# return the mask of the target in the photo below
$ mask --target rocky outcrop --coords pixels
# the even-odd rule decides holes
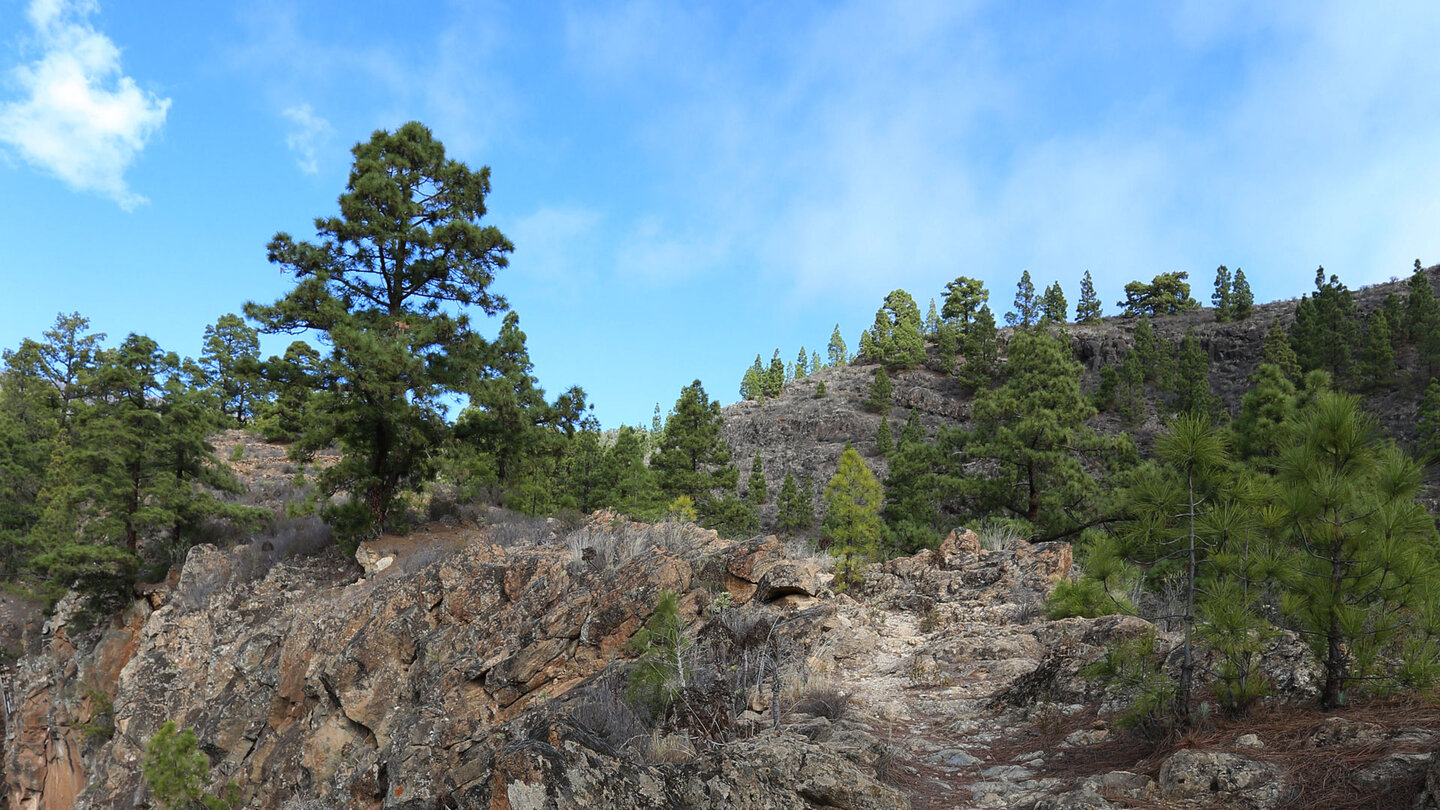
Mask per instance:
[[[133,806],[145,796],[139,770],[145,741],[168,719],[195,730],[217,782],[235,781],[250,807],[280,807],[296,796],[334,807],[433,807],[437,806],[560,807],[900,807],[905,800],[866,769],[805,738],[755,722],[751,735],[723,748],[697,749],[681,764],[639,764],[586,742],[564,718],[565,699],[576,687],[633,656],[626,643],[645,621],[662,589],[680,593],[682,612],[692,623],[729,579],[750,589],[745,600],[769,610],[829,597],[828,576],[814,560],[788,559],[778,541],[768,537],[735,547],[694,526],[632,524],[601,514],[585,527],[587,544],[624,535],[633,554],[602,570],[562,543],[509,549],[488,543],[483,532],[416,571],[411,563],[371,567],[369,576],[356,578],[354,564],[333,555],[281,561],[257,580],[237,580],[236,552],[196,546],[174,588],[154,592],[77,653],[61,618],[42,655],[28,658],[16,685],[21,705],[6,760],[11,807],[82,808]],[[77,684],[114,698],[109,739],[85,736],[91,717]],[[769,696],[754,695],[756,712],[768,710]],[[731,560],[716,576],[710,561]]]

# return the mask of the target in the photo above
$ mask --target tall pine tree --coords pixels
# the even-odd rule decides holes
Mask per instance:
[[[1014,310],[1005,314],[1005,320],[1008,326],[1026,327],[1038,322],[1041,311],[1040,301],[1037,299],[1035,289],[1029,271],[1025,269],[1017,285],[1017,290],[1013,304]]]
[[[421,487],[429,479],[435,451],[446,439],[445,402],[485,373],[485,342],[472,331],[466,309],[474,308],[490,316],[508,309],[505,300],[489,289],[496,273],[507,265],[513,246],[496,227],[480,225],[490,187],[489,168],[473,171],[450,157],[425,126],[411,121],[393,133],[378,131],[353,149],[354,163],[339,203],[340,216],[317,219],[318,242],[300,242],[281,232],[269,242],[268,257],[295,277],[295,288],[271,305],[247,304],[244,312],[269,332],[299,333],[310,329],[323,334],[332,350],[326,360],[329,376],[341,382],[334,390],[317,392],[297,446],[302,453],[338,445],[342,460],[320,472],[316,483],[325,493],[347,492],[351,501],[327,514],[356,538],[378,532],[400,492]]]
[[[1094,324],[1100,322],[1102,315],[1102,306],[1096,293],[1090,271],[1086,270],[1080,285],[1080,295],[1076,310],[1076,322],[1082,324]]]
[[[824,536],[830,541],[831,552],[840,559],[836,577],[842,587],[853,586],[860,581],[860,570],[865,561],[873,559],[879,554],[884,525],[880,517],[884,504],[883,489],[856,450],[847,444],[838,461],[837,471],[826,487],[824,498],[826,509],[823,525]]]

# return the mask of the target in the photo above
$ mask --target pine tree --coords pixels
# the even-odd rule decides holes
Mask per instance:
[[[796,360],[794,366],[793,378],[798,379],[807,376],[810,370],[807,365],[809,357],[805,348],[801,346]]]
[[[1392,340],[1392,350],[1398,356],[1407,339],[1406,333],[1404,305],[1396,294],[1392,292],[1387,294],[1379,311],[1386,317],[1390,329]]]
[[[1382,389],[1388,387],[1393,381],[1396,368],[1396,361],[1390,324],[1382,308],[1375,312],[1368,318],[1364,344],[1362,348],[1360,360],[1360,377],[1369,389]]]
[[[1086,270],[1080,285],[1080,296],[1076,310],[1076,322],[1082,324],[1094,324],[1100,322],[1102,315],[1102,306],[1096,293],[1090,271]]]
[[[1418,342],[1418,335],[1432,319],[1437,308],[1440,308],[1436,301],[1433,289],[1428,276],[1418,259],[1415,262],[1414,270],[1408,282],[1408,289],[1405,305],[1405,330],[1410,339]]]
[[[891,334],[893,326],[882,305],[877,311],[871,328],[862,332],[859,345],[859,357],[868,363],[884,363],[890,350],[891,340]]]
[[[884,368],[878,368],[875,373],[865,405],[868,410],[882,414],[888,413],[892,403],[893,384]]]
[[[809,369],[811,374],[818,372],[823,368],[821,359],[818,350],[812,350]]]
[[[77,449],[82,455],[82,463],[92,471],[91,493],[96,517],[87,527],[92,536],[121,538],[127,551],[137,554],[141,538],[169,523],[169,516],[149,509],[149,497],[163,475],[165,427],[161,409],[165,391],[162,382],[167,375],[178,372],[179,359],[172,353],[164,353],[151,338],[132,334],[118,348],[101,352],[91,390],[96,399],[79,416]]]
[[[613,486],[618,470],[607,464],[606,449],[597,430],[584,430],[577,433],[572,441],[568,443],[562,469],[560,484],[564,499],[573,502],[573,507],[583,514],[589,514],[606,505],[606,498]]]
[[[35,373],[53,386],[53,396],[57,399],[60,426],[67,429],[76,409],[88,393],[84,384],[86,377],[94,371],[101,344],[106,337],[104,333],[88,333],[90,322],[76,311],[68,315],[58,314],[54,325],[43,333],[44,341],[34,345]],[[22,344],[22,354],[26,349],[27,341]]]
[[[238,788],[233,782],[228,784],[220,796],[207,793],[204,789],[211,767],[208,757],[197,749],[197,738],[191,729],[178,730],[173,721],[166,721],[146,743],[142,771],[147,787],[163,810],[224,810],[241,806]]]
[[[794,533],[807,531],[814,525],[814,510],[810,491],[801,492],[792,473],[787,471],[778,500],[778,511],[777,526],[784,533]]]
[[[746,371],[742,380],[740,391],[741,398],[748,401],[765,398],[765,370],[761,362],[761,356],[757,354],[753,363]]]
[[[324,376],[326,368],[319,353],[305,341],[293,341],[281,357],[271,356],[263,365],[263,374],[267,388],[273,393],[273,400],[260,405],[257,426],[267,441],[295,441],[302,433],[311,398],[316,392],[329,389],[331,381]]]
[[[629,700],[646,707],[653,716],[663,715],[681,692],[688,686],[693,673],[686,653],[693,643],[685,632],[684,621],[680,614],[678,594],[667,589],[660,592],[653,610],[645,625],[634,635],[629,643],[630,648],[640,654],[631,673],[626,696]]]
[[[1190,286],[1187,281],[1188,273],[1184,272],[1160,273],[1148,284],[1137,281],[1128,282],[1125,286],[1126,300],[1117,303],[1125,317],[1138,317],[1171,314],[1196,308],[1200,305],[1190,295]]]
[[[968,328],[982,307],[987,305],[989,294],[981,280],[961,276],[946,284],[944,300],[941,316],[943,321],[959,328],[962,333]]]
[[[645,462],[647,442],[642,430],[622,426],[617,433],[614,443],[607,449],[604,464],[607,470],[601,495],[604,504],[623,511],[638,520],[659,515],[666,500],[661,493],[654,472]]]
[[[268,244],[268,257],[295,276],[296,288],[272,305],[246,304],[245,313],[269,333],[317,330],[328,341],[327,376],[343,382],[336,390],[317,392],[299,444],[307,452],[338,445],[342,460],[320,472],[315,482],[327,494],[347,492],[351,502],[328,514],[358,536],[378,532],[400,492],[421,487],[430,479],[435,451],[446,440],[445,401],[484,373],[483,343],[462,311],[472,307],[490,316],[507,310],[507,303],[488,289],[496,273],[507,265],[513,246],[496,227],[480,225],[490,184],[488,167],[475,171],[446,156],[443,145],[422,125],[411,121],[393,133],[380,131],[353,149],[355,160],[340,205],[341,216],[316,220],[318,242],[299,242],[281,232]]]
[[[39,345],[26,339],[17,351],[4,353],[5,368],[0,373],[0,560],[7,575],[19,571],[30,553],[26,540],[45,507],[41,497],[51,476],[48,472],[60,444],[68,439],[72,431],[63,424],[66,410],[58,389],[41,371]]]
[[[1247,460],[1269,459],[1275,456],[1286,440],[1284,427],[1294,412],[1297,394],[1295,385],[1278,364],[1262,361],[1251,378],[1251,388],[1243,395],[1240,412],[1233,424],[1240,455]]]
[[[1058,282],[1054,282],[1045,289],[1040,305],[1040,320],[1063,325],[1068,319],[1068,305],[1062,289]]]
[[[963,360],[956,373],[963,388],[971,394],[989,387],[994,382],[998,368],[998,344],[997,331],[993,317],[988,307],[981,305],[970,328],[962,335],[960,348]]]
[[[1145,370],[1136,358],[1135,352],[1132,348],[1126,355],[1115,374],[1116,383],[1114,400],[1117,413],[1130,424],[1136,424],[1145,413],[1149,401],[1144,376]],[[1104,382],[1102,370],[1102,387]]]
[[[1344,705],[1350,684],[1384,678],[1422,682],[1434,679],[1435,651],[1423,643],[1425,629],[1413,625],[1437,586],[1432,559],[1436,533],[1435,523],[1416,499],[1422,476],[1420,467],[1384,441],[1378,425],[1365,413],[1358,397],[1327,392],[1298,417],[1296,442],[1283,453],[1278,474],[1294,554],[1284,611],[1301,628],[1324,671],[1320,702],[1325,709]]]
[[[680,495],[687,495],[698,505],[710,499],[712,490],[734,490],[738,473],[731,463],[731,454],[721,434],[723,420],[719,402],[709,400],[700,381],[696,380],[683,389],[670,416],[666,422],[650,464],[664,498],[670,500]]]
[[[940,473],[946,466],[936,445],[925,440],[912,411],[898,447],[888,460],[889,473],[885,483],[886,500],[883,514],[886,525],[887,544],[894,553],[911,554],[923,548],[932,548],[937,546],[952,517],[949,511],[949,495]]]
[[[1137,323],[1133,337],[1133,345],[1124,362],[1130,364],[1133,355],[1135,367],[1139,372],[1142,379],[1146,382],[1162,386],[1168,385],[1173,369],[1171,345],[1155,333],[1149,318],[1143,316]]]
[[[786,370],[778,349],[775,349],[768,367],[764,374],[763,381],[763,393],[768,398],[776,398],[782,394],[786,378]]]
[[[1082,521],[1100,506],[1096,481],[1080,462],[1080,451],[1101,459],[1114,453],[1084,423],[1094,412],[1092,404],[1079,388],[1080,368],[1066,343],[1044,331],[1021,330],[1010,343],[1004,384],[976,394],[969,430],[948,432],[941,444],[946,457],[961,465],[968,461],[986,461],[987,475],[966,475],[960,467],[953,470],[954,485],[961,492],[971,518],[998,516],[1026,519],[1040,536],[1063,536],[1078,530]]]
[[[892,435],[892,431],[887,417],[882,415],[877,432],[876,442],[878,455],[885,457],[890,455],[894,449],[894,445]]]
[[[836,367],[846,365],[849,361],[846,344],[841,334],[837,323],[828,344],[828,367]]]
[[[928,338],[934,336],[940,325],[940,319],[937,310],[935,299],[931,297],[923,327],[923,335]]]
[[[825,380],[818,380],[813,398],[820,399],[825,398],[827,395]]]
[[[1026,269],[1022,274],[1021,278],[1017,285],[1017,290],[1013,305],[1015,310],[1006,314],[1005,319],[1008,326],[1027,327],[1037,322],[1040,314],[1040,303],[1036,297],[1034,286],[1029,273]]]
[[[468,456],[464,464],[471,479],[477,484],[493,485],[503,492],[520,482],[527,459],[541,451],[544,426],[549,415],[544,392],[533,375],[524,332],[520,330],[518,314],[506,313],[500,332],[490,348],[492,372],[472,385],[469,395],[470,402],[457,419],[455,429],[460,451]]]
[[[1175,409],[1179,413],[1213,418],[1220,408],[1219,399],[1212,392],[1209,377],[1209,356],[1200,345],[1193,328],[1187,330],[1180,347],[1175,378]]]
[[[934,371],[948,375],[954,372],[956,364],[956,357],[959,351],[960,336],[958,328],[948,323],[941,323],[935,335],[936,352],[934,358],[927,358],[926,365]]]
[[[1242,269],[1237,267],[1231,289],[1232,319],[1237,321],[1246,319],[1253,313],[1254,300],[1253,293]]]
[[[1211,301],[1215,311],[1215,319],[1219,322],[1227,322],[1234,319],[1235,315],[1234,298],[1230,270],[1224,265],[1220,265],[1217,269]]]
[[[1421,463],[1432,464],[1440,460],[1440,382],[1432,377],[1418,407],[1416,418],[1416,457]]]
[[[746,501],[751,507],[757,507],[766,503],[768,498],[767,483],[763,470],[761,456],[757,453],[754,458],[748,482],[748,487]]]
[[[899,443],[899,445],[904,445],[908,443],[921,442],[925,441],[925,432],[923,427],[920,422],[918,412],[913,407],[909,410]]]
[[[1302,371],[1307,372],[1319,368],[1325,369],[1338,383],[1347,379],[1350,373],[1352,348],[1357,344],[1356,312],[1352,295],[1333,273],[1327,281],[1322,266],[1316,273],[1316,293],[1311,297],[1304,297],[1297,306],[1291,341]]]
[[[925,358],[924,340],[921,334],[922,323],[918,308],[910,295],[903,290],[896,289],[887,296],[881,310],[877,315],[877,330],[882,317],[885,321],[885,337],[876,336],[878,354],[873,358],[892,368],[908,368],[921,364]]]
[[[1238,711],[1263,694],[1264,684],[1256,664],[1271,634],[1262,617],[1262,583],[1272,580],[1279,568],[1278,558],[1268,547],[1256,519],[1261,491],[1234,472],[1224,435],[1205,414],[1181,414],[1155,444],[1158,465],[1141,468],[1124,495],[1126,516],[1104,550],[1092,550],[1092,558],[1114,554],[1138,565],[1152,583],[1178,581],[1183,599],[1167,615],[1154,617],[1184,631],[1172,706],[1154,707],[1162,727],[1188,726],[1191,701],[1200,669],[1196,653],[1197,636],[1203,637],[1222,657],[1213,691],[1227,709]]]
[[[855,449],[847,444],[838,461],[837,471],[827,486],[824,495],[826,510],[823,526],[824,536],[830,540],[832,554],[840,558],[836,577],[842,587],[858,585],[860,568],[865,560],[873,559],[879,554],[879,545],[885,531],[880,515],[885,502],[883,489]]]
[[[1428,274],[1420,266],[1419,260],[1416,260],[1416,269],[1409,282],[1409,290],[1406,302],[1406,329],[1417,350],[1418,358],[1416,373],[1418,380],[1426,380],[1440,374],[1440,304],[1436,300]]]
[[[1285,331],[1278,318],[1273,318],[1264,340],[1261,363],[1275,365],[1285,377],[1293,382],[1299,382],[1302,373],[1299,362],[1291,343],[1291,338]]]
[[[221,412],[233,419],[235,424],[244,426],[253,418],[260,399],[260,369],[258,331],[247,325],[239,316],[227,314],[220,317],[215,325],[206,327],[204,334],[204,349],[199,362],[207,383],[218,401]]]

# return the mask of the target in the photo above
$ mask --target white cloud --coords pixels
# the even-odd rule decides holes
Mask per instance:
[[[291,124],[285,138],[287,146],[295,155],[297,164],[302,172],[313,175],[318,173],[318,152],[327,145],[333,133],[333,128],[327,120],[314,114],[309,104],[302,104],[282,110],[282,116]]]
[[[41,58],[10,70],[11,83],[20,91],[18,99],[0,104],[0,143],[6,144],[29,164],[52,174],[75,190],[96,193],[114,200],[127,211],[147,200],[129,189],[123,175],[155,132],[164,124],[171,101],[139,88],[132,78],[121,73],[121,53],[113,42],[90,25],[87,18],[98,9],[94,0],[33,0],[27,11]]]

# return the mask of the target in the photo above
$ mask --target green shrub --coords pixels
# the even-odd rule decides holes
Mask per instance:
[[[1075,617],[1093,618],[1123,612],[1134,612],[1128,604],[1117,601],[1105,588],[1103,581],[1091,578],[1084,578],[1076,581],[1066,580],[1059,582],[1051,593],[1045,605],[1045,613],[1052,619]]]
[[[91,703],[90,717],[78,727],[86,741],[98,740],[103,742],[112,738],[115,730],[114,721],[113,702],[108,694],[101,690],[87,685],[84,690]]]
[[[159,805],[166,810],[226,810],[240,806],[238,787],[233,783],[228,783],[219,796],[205,792],[204,785],[211,767],[208,758],[201,752],[196,750],[196,738],[192,729],[177,730],[174,721],[167,721],[146,744],[143,766],[143,776],[148,787]]]
[[[678,596],[674,591],[662,590],[647,624],[630,641],[631,648],[639,652],[640,657],[631,673],[627,697],[656,716],[662,716],[668,711],[677,694],[687,686],[690,674],[685,655],[691,643],[684,633],[684,623],[679,614]]]

